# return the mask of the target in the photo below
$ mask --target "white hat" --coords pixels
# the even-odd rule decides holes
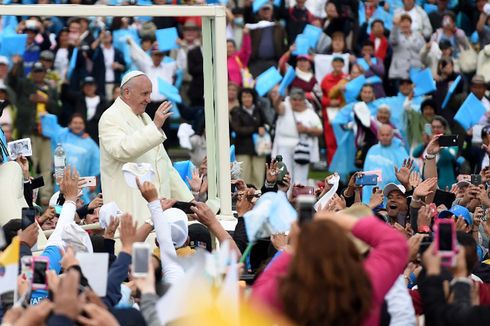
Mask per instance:
[[[60,194],[60,192],[58,191],[52,195],[49,201],[49,206],[52,207],[53,207],[57,206],[57,202]]]
[[[10,65],[9,64],[9,59],[5,56],[0,56],[0,64]]]
[[[123,213],[119,208],[115,202],[110,202],[101,206],[101,207],[99,211],[99,221],[101,228],[106,229],[110,223],[111,216],[115,217],[119,216]]]
[[[396,190],[401,192],[404,194],[405,194],[406,190],[404,186],[402,185],[398,185],[394,183],[390,183],[386,185],[383,190],[383,194],[386,198],[392,191]]]
[[[136,70],[128,72],[124,75],[121,81],[120,87],[121,87],[125,84],[130,80],[135,77],[142,75],[146,75],[144,72]]]
[[[129,187],[133,188],[138,189],[136,182],[136,178],[137,176],[142,184],[146,181],[150,182],[154,179],[155,173],[151,164],[147,163],[127,163],[123,165],[122,169],[124,176],[126,182]]]
[[[175,247],[179,248],[183,246],[187,240],[188,236],[188,220],[187,216],[184,211],[176,208],[170,208],[165,210],[163,214],[163,218],[167,219],[170,225],[171,229],[171,235],[172,241]]]
[[[353,110],[355,114],[358,118],[362,124],[362,125],[366,127],[370,127],[371,121],[370,116],[371,118],[371,114],[369,109],[365,102],[358,102],[353,106]]]
[[[71,246],[76,253],[80,252],[84,252],[93,253],[93,248],[92,243],[89,234],[78,225],[73,222],[64,226],[61,236],[64,248]]]

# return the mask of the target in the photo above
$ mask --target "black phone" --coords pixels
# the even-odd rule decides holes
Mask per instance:
[[[296,199],[297,202],[296,207],[298,214],[298,221],[300,225],[309,222],[313,219],[314,213],[315,215],[314,207],[313,207],[316,201],[316,197],[312,195],[299,195]]]
[[[191,214],[195,213],[191,210],[191,207],[195,206],[195,204],[190,202],[177,201],[172,207],[175,208],[179,209],[183,211],[187,214]]]
[[[37,189],[43,187],[45,185],[43,176],[39,176],[31,180],[31,185],[32,189]]]
[[[482,176],[479,174],[472,174],[471,177],[471,183],[472,185],[479,186],[482,182]]]
[[[26,207],[22,208],[21,228],[23,230],[35,222],[35,213],[36,213],[35,209],[31,208],[27,208]]]
[[[426,251],[433,241],[433,237],[432,234],[428,234],[430,235],[427,235],[423,238],[419,248],[419,253],[422,254]]]
[[[458,146],[458,140],[459,136],[457,135],[449,135],[445,136],[441,136],[438,138],[438,142],[441,147],[445,147]]]

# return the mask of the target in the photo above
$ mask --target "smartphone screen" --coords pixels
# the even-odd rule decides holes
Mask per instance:
[[[471,177],[471,184],[474,185],[478,186],[479,185],[482,183],[482,176],[478,174],[472,174]]]
[[[35,209],[27,208],[22,208],[22,212],[21,227],[22,230],[26,229],[29,226],[34,223],[35,219]]]
[[[438,226],[438,238],[439,236],[438,242],[439,246],[438,250],[441,251],[452,251],[453,249],[453,233],[452,235],[453,229],[452,224],[440,223]]]
[[[132,268],[134,274],[146,274],[150,271],[148,271],[148,266],[150,255],[149,247],[143,246],[135,246],[137,247],[133,247]]]
[[[34,261],[33,281],[31,282],[34,284],[46,284],[46,276],[47,262],[43,261]]]

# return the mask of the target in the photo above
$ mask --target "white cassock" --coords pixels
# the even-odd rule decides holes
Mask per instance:
[[[155,126],[148,114],[136,115],[132,110],[119,96],[112,106],[104,112],[99,122],[100,158],[101,183],[104,203],[115,202],[122,211],[131,213],[140,225],[151,216],[145,200],[137,189],[130,188],[125,181],[122,170],[124,164],[130,162],[151,164],[155,172],[154,184],[159,192],[159,196],[188,202],[195,199],[178,173],[173,167],[172,163],[162,144],[166,137],[163,131]]]

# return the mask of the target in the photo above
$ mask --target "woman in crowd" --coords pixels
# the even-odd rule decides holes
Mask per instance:
[[[291,233],[291,252],[284,252],[277,258],[271,264],[256,281],[253,287],[252,298],[257,305],[265,305],[288,316],[294,322],[305,325],[379,325],[382,305],[387,292],[404,269],[408,255],[406,240],[396,231],[373,216],[360,219],[341,213],[320,213],[310,222],[293,226]],[[348,232],[372,247],[366,259],[362,258],[366,251],[365,244],[362,251],[349,239]],[[319,247],[310,245],[313,238]],[[355,273],[342,273],[346,270],[355,270]]]
[[[292,184],[306,184],[309,170],[309,164],[319,161],[319,137],[323,135],[322,123],[320,119],[306,99],[304,91],[300,89],[293,89],[283,102],[277,94],[274,102],[278,118],[276,124],[276,132],[272,150],[272,156],[282,155],[284,164],[285,163],[292,178]]]
[[[436,159],[438,174],[438,185],[440,189],[450,189],[452,185],[456,182],[456,173],[457,161],[456,161],[458,149],[457,147],[442,148],[440,152],[436,155],[431,153],[427,153],[426,148],[435,135],[447,135],[451,134],[447,120],[440,116],[434,116],[431,123],[431,134],[424,134],[424,144],[420,145],[413,150],[413,157],[419,158],[423,156],[427,159]]]
[[[261,187],[264,179],[265,171],[265,156],[259,156],[255,148],[255,138],[266,135],[266,120],[257,100],[257,94],[253,89],[247,88],[243,88],[238,95],[239,106],[234,108],[230,113],[230,117],[231,131],[235,136],[233,140],[235,145],[235,149],[237,157],[237,161],[242,162],[242,178],[248,183]]]

